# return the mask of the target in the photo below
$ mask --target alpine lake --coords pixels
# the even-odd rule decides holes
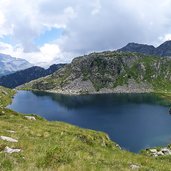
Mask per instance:
[[[100,131],[107,133],[112,140],[119,144],[122,148],[136,153],[143,149],[159,146],[165,146],[171,143],[171,116],[169,113],[169,103],[158,96],[154,94],[114,94],[92,95],[81,95],[77,96],[73,95],[62,95],[50,93],[43,92],[29,91],[18,91],[14,98],[12,103],[7,107],[13,110],[26,114],[36,114],[50,121],[60,121],[68,123],[84,128]]]

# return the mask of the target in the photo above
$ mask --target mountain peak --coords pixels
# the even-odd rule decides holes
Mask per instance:
[[[171,56],[171,40],[169,40],[165,42],[156,48],[156,55],[163,56]]]
[[[152,55],[163,56],[161,57],[166,56],[171,56],[171,40],[170,40],[168,41],[167,41],[162,44],[156,48],[154,46],[145,44],[132,43],[128,43],[127,45],[117,51],[130,52],[134,52],[141,53],[147,55]]]
[[[169,41],[166,41],[157,47],[158,48],[163,47],[167,48],[171,48],[171,40],[167,40]]]
[[[151,45],[142,44],[134,43],[128,43],[126,46],[118,50],[118,51],[129,52],[135,52],[142,53],[148,55],[152,55],[154,53],[155,47]]]

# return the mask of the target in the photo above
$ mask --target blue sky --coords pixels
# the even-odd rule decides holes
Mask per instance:
[[[9,34],[9,36],[4,36],[0,38],[0,42],[1,41],[5,43],[11,44],[12,46],[13,43],[12,38]]]
[[[42,34],[40,34],[40,36],[35,39],[35,44],[39,46],[39,47],[45,44],[46,43],[50,43],[58,39],[62,36],[63,32],[63,29],[61,28],[51,28],[51,29],[46,31]]]
[[[62,36],[64,30],[61,28],[50,28],[50,29],[45,31],[36,38],[35,37],[34,43],[39,47],[40,47],[46,43],[50,43],[58,39]],[[0,42],[1,41],[8,44],[14,45],[15,43],[12,36],[10,35],[6,35],[8,36],[4,36],[0,38]]]

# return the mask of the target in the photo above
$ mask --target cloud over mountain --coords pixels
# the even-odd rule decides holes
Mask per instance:
[[[33,63],[40,64],[56,62],[69,62],[74,56],[87,53],[93,51],[99,51],[119,48],[130,42],[147,43],[157,45],[163,41],[171,39],[171,21],[170,23],[171,14],[170,10],[171,4],[171,0],[163,0],[162,2],[158,0],[153,0],[149,1],[145,0],[97,0],[86,2],[88,1],[72,0],[61,0],[57,1],[53,0],[39,0],[35,1],[31,0],[28,1],[24,0],[0,0],[0,53],[8,53],[13,56],[22,57]],[[56,35],[51,41],[44,35],[48,32],[49,36],[56,29]],[[40,44],[35,41],[39,38],[44,43]]]

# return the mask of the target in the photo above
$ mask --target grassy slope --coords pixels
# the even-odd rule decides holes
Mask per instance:
[[[14,170],[18,171],[23,170],[71,170],[114,170],[118,171],[127,170],[125,171],[131,170],[129,165],[134,164],[141,166],[140,170],[146,171],[151,170],[167,171],[171,170],[170,158],[161,160],[160,158],[156,159],[132,153],[119,149],[116,144],[109,140],[106,134],[99,132],[83,129],[60,122],[49,122],[37,117],[37,121],[30,121],[24,118],[24,116],[16,112],[3,108],[11,101],[11,97],[15,92],[8,89],[0,88],[0,96],[3,97],[0,101],[2,107],[0,109],[0,135],[12,137],[18,139],[19,143],[11,143],[0,140],[0,170]],[[21,148],[23,152],[14,154],[6,154],[2,151],[6,145],[12,148]],[[10,133],[6,130],[15,130],[15,133]]]

